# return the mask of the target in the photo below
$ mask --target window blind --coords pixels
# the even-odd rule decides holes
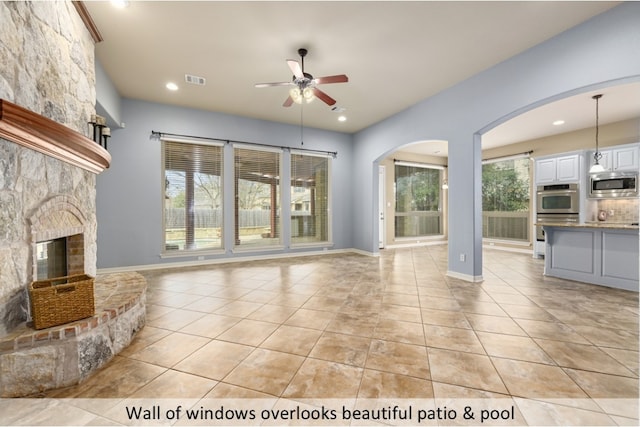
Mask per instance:
[[[164,252],[185,251],[222,248],[222,192],[223,148],[221,144],[202,144],[184,141],[163,140],[164,192]]]
[[[280,232],[281,225],[279,216],[280,208],[280,168],[282,154],[281,150],[247,148],[246,146],[239,145],[234,147],[234,187],[235,247],[245,248],[274,246],[281,245]]]
[[[325,156],[316,156],[297,153],[292,153],[291,158],[291,244],[319,243],[331,241],[329,216],[330,210],[329,184],[330,170],[330,159]]]

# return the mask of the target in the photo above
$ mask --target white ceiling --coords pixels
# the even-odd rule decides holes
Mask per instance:
[[[96,55],[122,97],[196,108],[291,124],[300,124],[300,106],[281,107],[288,94],[288,87],[255,88],[254,83],[286,81],[292,78],[285,59],[297,59],[297,48],[309,49],[304,69],[316,77],[345,73],[350,78],[348,83],[322,85],[322,89],[338,101],[336,106],[343,108],[347,121],[339,123],[337,113],[317,99],[304,107],[304,126],[352,133],[369,126],[615,6],[619,2],[531,2],[433,1],[389,2],[305,1],[295,2],[131,1],[129,7],[119,10],[106,1],[90,1],[85,3],[104,40],[96,46]],[[594,104],[588,93],[529,112],[489,132],[483,139],[483,144],[501,145],[593,125]],[[638,103],[639,85],[626,88],[605,90],[601,105],[601,123],[639,116]],[[185,83],[185,73],[207,78],[205,87]],[[546,125],[557,118],[563,118],[567,125],[555,128]],[[177,83],[180,90],[171,93],[164,86],[169,81]]]

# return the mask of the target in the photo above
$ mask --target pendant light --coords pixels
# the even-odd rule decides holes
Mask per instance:
[[[599,99],[604,95],[598,94],[592,97],[596,102],[596,132],[595,134],[596,148],[595,152],[593,156],[594,162],[589,171],[590,174],[596,173],[600,173],[605,171],[604,167],[599,163],[602,157],[602,155],[599,150],[598,140],[599,134]]]

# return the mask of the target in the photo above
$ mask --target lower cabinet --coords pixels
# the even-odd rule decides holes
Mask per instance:
[[[580,227],[553,227],[545,227],[545,275],[635,291],[639,292],[639,235],[637,229],[623,229]]]

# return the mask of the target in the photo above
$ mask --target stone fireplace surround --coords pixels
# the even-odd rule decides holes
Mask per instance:
[[[109,166],[110,156],[102,147],[72,129],[4,100],[0,99],[0,152],[9,162],[0,165],[0,201],[4,209],[0,214],[0,284],[4,291],[14,289],[8,299],[0,294],[0,398],[9,397],[32,396],[46,390],[77,384],[102,366],[127,346],[145,323],[146,280],[136,272],[97,276],[94,283],[95,315],[89,318],[37,331],[29,325],[29,307],[26,285],[37,278],[36,242],[77,235],[71,240],[81,244],[70,257],[75,258],[73,272],[95,275],[96,267],[95,174]]]

